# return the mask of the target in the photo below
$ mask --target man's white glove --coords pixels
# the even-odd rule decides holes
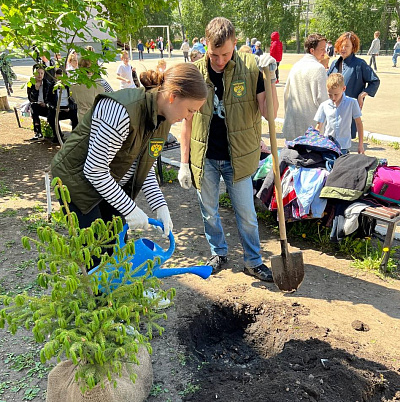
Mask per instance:
[[[180,184],[182,188],[186,189],[190,189],[190,188],[192,184],[191,174],[189,166],[189,163],[181,163],[178,175],[178,179]]]
[[[275,72],[277,68],[277,63],[275,59],[271,56],[265,53],[258,57],[258,66],[261,72],[262,72],[264,67],[269,67],[270,75],[271,80],[274,82],[276,81],[276,76]]]
[[[268,54],[265,53],[260,56],[259,57],[258,67],[261,69],[268,66],[270,71],[275,71],[277,68],[277,63],[275,59],[271,56]]]
[[[161,221],[163,223],[164,229],[163,233],[163,237],[168,237],[170,232],[173,228],[173,224],[171,219],[170,214],[168,207],[165,205],[157,209],[157,220]],[[160,227],[157,228],[161,229]]]
[[[148,230],[148,217],[137,205],[134,210],[129,214],[125,217],[126,221],[128,225],[130,230],[135,230],[139,229]]]

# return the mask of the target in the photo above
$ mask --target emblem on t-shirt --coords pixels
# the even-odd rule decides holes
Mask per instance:
[[[233,93],[235,97],[239,98],[245,95],[246,93],[246,86],[245,81],[241,80],[240,81],[236,81],[232,82],[231,86],[232,86]]]
[[[214,96],[214,110],[213,114],[223,119],[225,118],[225,110],[223,102],[223,100],[219,100],[218,96],[215,93]]]
[[[155,139],[151,139],[149,143],[149,155],[155,158],[158,158],[163,148],[164,142],[165,142],[163,139],[159,138],[153,138]]]

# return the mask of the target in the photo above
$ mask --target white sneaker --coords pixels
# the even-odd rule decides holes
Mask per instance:
[[[157,303],[156,309],[161,309],[168,308],[171,304],[171,303],[170,299],[161,296],[160,293],[158,293],[153,290],[146,290],[143,292],[143,296],[148,298],[150,299],[154,299],[158,302]]]

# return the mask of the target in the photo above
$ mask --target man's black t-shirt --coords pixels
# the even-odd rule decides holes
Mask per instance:
[[[214,100],[214,110],[210,126],[209,132],[208,147],[206,155],[207,159],[226,160],[230,160],[227,135],[227,128],[225,122],[225,110],[223,102],[223,94],[224,90],[223,81],[223,72],[219,73],[215,72],[211,67],[210,62],[208,62],[208,68],[209,76],[214,86],[215,91]],[[257,84],[257,94],[264,92],[265,90],[262,74],[260,72]]]

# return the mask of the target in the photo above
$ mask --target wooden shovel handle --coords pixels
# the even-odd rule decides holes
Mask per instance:
[[[278,157],[278,152],[276,134],[273,99],[272,96],[272,88],[269,67],[263,67],[263,74],[266,97],[267,111],[267,118],[269,126],[269,132],[273,166],[274,180],[276,196],[279,224],[280,240],[287,244],[283,202],[282,193],[282,189]]]

